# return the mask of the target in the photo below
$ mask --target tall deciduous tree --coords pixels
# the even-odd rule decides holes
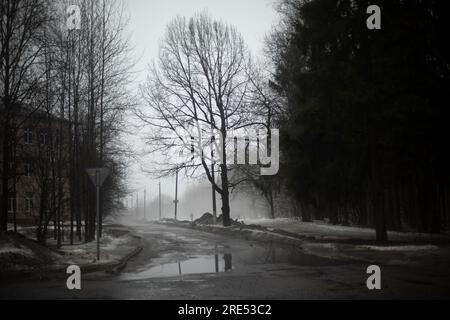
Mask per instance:
[[[13,132],[17,131],[15,120],[21,104],[30,103],[29,98],[36,86],[37,81],[44,75],[32,71],[37,59],[42,53],[42,38],[44,28],[49,19],[48,12],[48,1],[42,0],[2,0],[0,4],[0,93],[2,105],[1,127],[1,153],[2,159],[1,184],[0,231],[6,231],[8,218],[8,203],[12,177],[11,164],[14,146]]]
[[[247,122],[244,111],[247,102],[246,98],[249,84],[249,56],[242,37],[234,28],[219,21],[215,21],[206,14],[200,14],[190,19],[177,17],[169,24],[161,46],[158,66],[152,68],[143,92],[148,108],[137,113],[144,122],[152,127],[153,131],[147,140],[153,151],[161,151],[169,157],[168,162],[164,164],[170,173],[182,167],[193,169],[202,168],[215,190],[221,195],[223,220],[225,226],[230,226],[230,189],[228,156],[226,142],[229,131],[240,127]],[[201,142],[202,137],[212,137],[211,131],[219,132],[222,138],[220,142],[217,134],[216,143],[221,144],[218,149],[221,153],[220,179],[214,180],[208,155],[201,153],[198,158],[191,159],[191,144],[186,137],[192,137]],[[179,156],[184,151],[185,157]]]

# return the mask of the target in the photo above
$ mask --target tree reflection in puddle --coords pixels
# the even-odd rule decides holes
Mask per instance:
[[[174,263],[163,264],[155,266],[145,267],[140,272],[130,273],[125,273],[120,277],[124,280],[141,280],[153,278],[159,278],[178,277],[182,280],[183,276],[197,274],[208,274],[228,272],[236,268],[240,268],[244,266],[261,265],[275,265],[279,264],[295,266],[307,265],[310,266],[319,266],[335,264],[338,262],[332,260],[306,254],[297,248],[289,247],[278,247],[270,244],[264,247],[260,246],[249,246],[244,249],[235,250],[231,254],[232,248],[226,246],[219,248],[217,244],[212,248],[210,255],[199,255],[189,259],[180,259]]]
[[[137,280],[154,278],[175,277],[179,276],[182,281],[183,275],[202,274],[226,272],[232,269],[232,254],[225,254],[221,260],[219,254],[215,254],[214,256],[200,256],[187,260],[174,263],[159,265],[138,273],[124,274],[122,277],[123,280]]]

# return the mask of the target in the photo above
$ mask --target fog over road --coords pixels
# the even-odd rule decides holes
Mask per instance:
[[[411,270],[406,266],[383,266],[382,291],[369,291],[366,287],[366,273],[367,263],[350,260],[332,260],[304,254],[300,249],[267,243],[258,243],[230,237],[159,224],[129,226],[143,239],[144,248],[142,252],[128,263],[127,267],[119,274],[102,273],[82,274],[82,291],[70,291],[66,289],[66,275],[58,275],[50,274],[40,281],[13,280],[3,281],[0,287],[0,298],[55,299],[188,299],[295,299],[416,298],[428,298],[448,296],[447,279],[434,279],[443,284],[442,288],[436,283],[429,282],[433,274],[414,275],[415,282],[407,278]]]

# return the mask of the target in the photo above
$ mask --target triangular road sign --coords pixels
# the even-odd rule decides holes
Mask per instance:
[[[103,184],[106,179],[109,175],[111,171],[107,168],[93,168],[91,169],[86,169],[86,171],[95,187],[102,187]]]

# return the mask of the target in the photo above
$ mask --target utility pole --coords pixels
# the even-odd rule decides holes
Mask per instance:
[[[175,206],[175,222],[177,219],[177,214],[178,198],[178,178],[179,168],[177,168],[176,172],[176,176],[175,193],[175,198],[174,202]]]
[[[147,221],[146,210],[146,189],[144,189],[144,202],[143,206],[144,214],[144,221]]]
[[[212,166],[212,181],[212,196],[213,214],[213,225],[216,225],[217,223],[217,208],[216,201],[215,182],[215,166],[214,161],[213,159]]]
[[[136,196],[136,221],[140,220],[139,219],[139,193],[137,193]]]
[[[133,207],[133,201],[134,203],[133,198],[134,200],[133,194],[130,195],[129,207],[130,213],[132,213]]]
[[[162,213],[161,198],[161,182],[159,182],[159,220],[163,219],[162,218]]]

